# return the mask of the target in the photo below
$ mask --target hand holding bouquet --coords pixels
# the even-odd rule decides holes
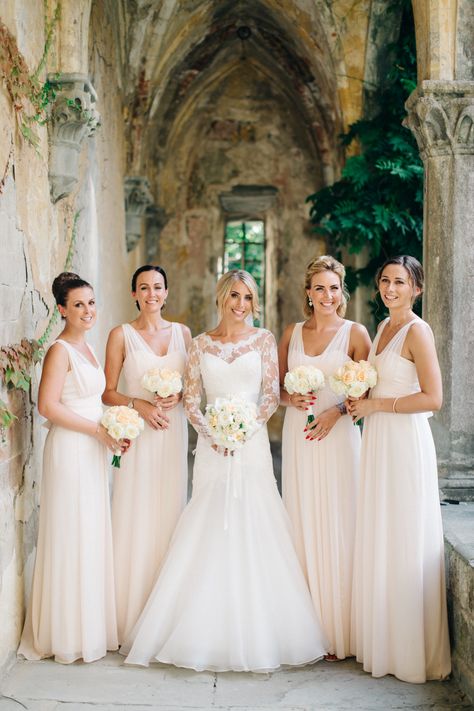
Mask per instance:
[[[334,375],[329,376],[329,384],[331,388],[336,394],[355,399],[359,398],[370,389],[374,387],[377,381],[377,371],[368,361],[364,360],[357,362],[349,360],[334,373]]]
[[[215,444],[232,452],[243,445],[248,438],[258,426],[257,419],[257,409],[255,403],[246,401],[235,395],[228,398],[217,398],[214,404],[207,404],[205,412],[205,417]]]
[[[132,440],[136,438],[144,428],[144,422],[136,410],[127,406],[114,406],[107,409],[102,418],[101,423],[105,428],[110,436],[118,442],[121,440]],[[113,466],[120,468],[121,454],[114,454],[112,461]]]
[[[319,391],[325,385],[325,377],[321,370],[313,366],[299,366],[287,372],[284,379],[284,386],[286,390],[290,395],[294,394],[305,395]],[[307,424],[309,424],[315,419],[312,413],[308,415]]]

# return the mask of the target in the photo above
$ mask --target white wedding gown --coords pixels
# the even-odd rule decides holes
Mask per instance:
[[[147,665],[154,660],[196,670],[265,672],[286,665],[301,665],[320,659],[328,648],[291,540],[290,525],[274,480],[266,422],[279,403],[278,369],[275,340],[268,331],[260,329],[245,340],[235,344],[222,344],[203,334],[193,340],[186,372],[184,402],[188,416],[199,433],[194,470],[193,494],[180,519],[157,581],[143,612],[120,652],[128,654],[126,663]],[[203,386],[208,403],[233,394],[258,403],[260,430],[232,457],[226,457],[214,451],[205,420],[199,408]]]

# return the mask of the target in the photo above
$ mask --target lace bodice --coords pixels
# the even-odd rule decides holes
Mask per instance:
[[[258,411],[258,423],[264,425],[276,409],[279,403],[278,361],[276,343],[272,334],[264,329],[258,329],[254,334],[236,343],[224,343],[213,339],[205,333],[193,339],[184,378],[183,404],[189,420],[198,433],[211,440],[211,436],[201,409],[202,394],[205,392],[207,402],[213,402],[216,397],[226,397],[237,395],[257,403]]]

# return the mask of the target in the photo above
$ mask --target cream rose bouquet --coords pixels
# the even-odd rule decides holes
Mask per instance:
[[[144,429],[144,421],[139,415],[137,411],[127,406],[114,406],[107,409],[102,418],[101,423],[105,428],[110,436],[117,441],[124,439],[132,440],[139,436],[140,432]],[[114,454],[112,461],[113,466],[120,468],[121,454]]]
[[[370,389],[374,387],[377,381],[377,371],[368,361],[364,360],[357,362],[349,360],[340,367],[333,375],[329,376],[329,384],[334,393],[350,398],[359,398]]]
[[[287,372],[284,379],[284,388],[290,395],[293,394],[305,395],[316,392],[323,388],[325,383],[325,377],[321,370],[313,366],[298,366]],[[307,424],[309,424],[315,419],[312,413],[308,415]]]
[[[143,388],[163,398],[180,393],[183,386],[181,374],[178,371],[165,368],[151,368],[143,376],[141,380],[141,384]]]
[[[232,396],[228,398],[216,398],[215,404],[207,404],[205,412],[205,417],[215,444],[232,451],[242,446],[248,438],[257,428],[257,409],[255,403],[246,401],[236,396]]]

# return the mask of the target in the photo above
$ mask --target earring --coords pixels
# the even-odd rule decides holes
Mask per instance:
[[[313,307],[313,303],[311,298],[312,297],[308,296],[308,304],[311,309]]]

